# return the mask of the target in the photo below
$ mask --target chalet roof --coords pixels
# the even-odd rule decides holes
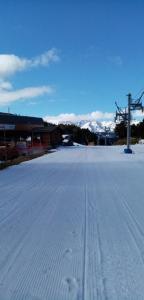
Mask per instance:
[[[35,124],[39,126],[43,125],[43,119],[41,118],[28,116],[24,116],[18,115],[7,113],[0,112],[0,123],[3,124],[16,124],[14,125],[21,124]]]
[[[42,128],[41,127],[35,128],[34,127],[33,132],[38,133],[44,132],[42,133],[46,132],[44,133],[50,133],[58,129],[56,125],[51,124],[47,124],[49,125]]]

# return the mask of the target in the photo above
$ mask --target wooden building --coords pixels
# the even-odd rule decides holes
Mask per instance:
[[[43,151],[50,148],[58,146],[61,142],[62,139],[60,130],[55,125],[44,122],[42,118],[33,117],[16,115],[8,113],[0,113],[0,145],[3,146],[3,145],[13,147],[17,147],[21,153],[25,154],[29,151]]]
[[[42,144],[47,146],[47,144],[50,148],[54,148],[56,147],[62,143],[62,136],[61,131],[56,125],[50,124],[46,124],[45,122],[45,127],[41,128],[34,128],[32,132],[34,137],[38,136]]]

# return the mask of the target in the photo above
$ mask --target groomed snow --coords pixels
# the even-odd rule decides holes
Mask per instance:
[[[118,300],[144,300],[144,294],[144,158],[144,145],[133,146],[134,154],[123,154],[123,147],[70,147],[62,148],[55,152],[4,170],[0,172],[0,300]]]

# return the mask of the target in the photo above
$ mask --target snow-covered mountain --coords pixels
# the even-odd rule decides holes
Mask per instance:
[[[104,129],[109,129],[110,131],[114,131],[115,125],[115,123],[111,121],[101,121],[103,122],[95,121],[89,121],[85,120],[87,121],[81,121],[76,123],[76,125],[77,125],[82,128],[84,129],[88,129],[92,132],[99,133],[99,132],[103,132],[106,130]]]
[[[115,127],[116,125],[114,121],[103,121],[99,122],[101,121],[89,120],[79,120],[81,121],[71,122],[73,121],[57,122],[57,125],[61,123],[66,124],[74,124],[78,126],[83,129],[88,129],[92,132],[96,133],[100,133],[105,132],[106,129],[110,131],[110,132],[114,132]],[[132,120],[131,124],[134,124],[136,125],[140,122],[137,120]]]
[[[88,129],[92,132],[96,133],[100,133],[105,131],[105,129],[109,129],[112,133],[114,130],[115,126],[115,122],[111,121],[97,121],[91,120],[93,121],[87,120],[82,120],[74,122],[68,121],[63,122],[63,124],[74,124],[78,126],[83,129]],[[57,124],[58,126],[58,123]]]

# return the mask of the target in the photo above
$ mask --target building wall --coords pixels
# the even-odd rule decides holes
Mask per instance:
[[[43,128],[43,125],[39,126],[37,125],[39,124],[16,124],[16,131],[30,131],[35,128],[39,127]]]
[[[51,146],[51,142],[50,135],[49,133],[42,133],[41,136],[41,143],[46,147],[50,147]]]
[[[61,144],[62,140],[62,136],[59,130],[55,129],[55,130],[51,132],[50,136],[51,144],[54,148],[55,147]]]

